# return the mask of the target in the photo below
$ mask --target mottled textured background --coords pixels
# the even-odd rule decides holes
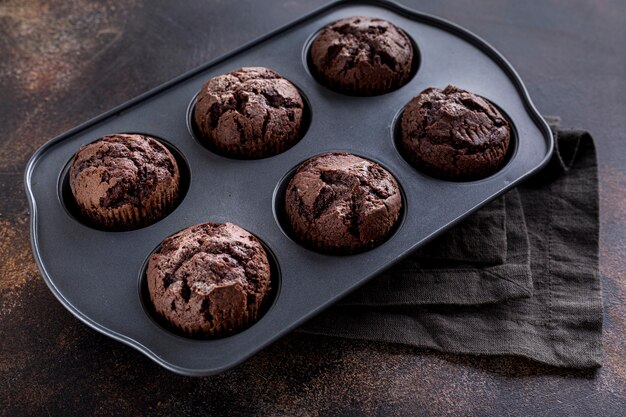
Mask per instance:
[[[435,0],[403,1],[410,7],[449,19],[477,33],[501,51],[519,71],[541,113],[562,116],[562,126],[590,129],[597,141],[601,183],[601,225],[600,264],[605,304],[605,366],[595,373],[555,369],[512,358],[491,358],[438,354],[400,346],[289,335],[236,369],[217,376],[199,379],[180,377],[165,371],[137,352],[91,330],[72,316],[55,300],[40,277],[30,251],[27,204],[23,188],[23,170],[29,156],[48,139],[179,74],[241,45],[325,3],[321,1],[259,1],[71,0],[46,2],[39,0],[0,0],[0,269],[0,413],[7,415],[120,415],[206,413],[221,415],[478,415],[624,415],[626,402],[626,151],[624,144],[626,97],[626,7],[623,0],[553,0],[526,2],[493,0],[441,2]]]

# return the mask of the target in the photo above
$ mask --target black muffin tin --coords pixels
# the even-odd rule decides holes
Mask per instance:
[[[137,349],[161,365],[182,375],[212,375],[238,364],[413,251],[421,245],[533,173],[547,161],[554,145],[548,127],[535,109],[519,77],[502,56],[481,39],[451,23],[383,1],[343,1],[328,5],[231,53],[174,80],[88,122],[47,143],[33,155],[26,169],[25,180],[31,211],[31,238],[35,259],[50,290],[71,313],[96,330]],[[171,332],[153,317],[146,294],[145,269],[148,257],[166,237],[186,227],[206,222],[233,222],[254,234],[264,243],[273,264],[273,297],[267,310],[257,323],[233,336],[212,340],[195,340]],[[398,226],[386,242],[371,250],[351,256],[334,256],[317,253],[295,242],[285,225],[282,204],[286,184],[297,165],[311,157],[328,151],[346,151],[376,161],[394,175],[403,189],[404,207]],[[184,196],[176,209],[165,218],[145,228],[126,232],[106,232],[81,222],[73,205],[67,181],[68,165],[77,148],[105,135],[124,132],[144,133],[160,139],[175,152],[183,173]],[[488,98],[505,113],[512,125],[511,149],[507,164],[496,174],[482,180],[461,182],[443,181],[422,174],[403,159],[397,147],[398,119],[407,101],[429,86],[442,88],[451,83]],[[309,121],[303,138],[289,150],[276,156],[257,160],[238,160],[221,157],[196,140],[190,116],[196,94],[206,79],[244,66],[266,66],[277,71],[299,87],[306,101]],[[311,74],[306,57],[311,40],[324,25],[341,18],[358,15],[380,17],[395,23],[411,37],[418,51],[414,76],[406,85],[390,93],[372,97],[356,97],[339,94],[319,84]]]

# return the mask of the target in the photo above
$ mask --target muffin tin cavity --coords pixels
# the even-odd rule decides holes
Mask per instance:
[[[98,224],[89,220],[82,215],[73,195],[70,185],[70,177],[69,173],[74,155],[71,156],[59,174],[57,187],[59,201],[64,208],[68,215],[80,223],[90,228],[103,231],[111,231]],[[181,152],[177,148],[167,141],[150,134],[145,135],[157,140],[171,152],[177,163],[180,175],[180,182],[179,195],[176,203],[169,212],[162,217],[142,226],[129,230],[137,230],[149,226],[162,220],[176,210],[185,197],[189,188],[191,179],[191,171],[187,160]]]
[[[401,204],[399,214],[397,219],[384,238],[372,247],[367,247],[349,252],[344,252],[322,251],[314,247],[299,237],[293,228],[287,214],[286,205],[286,194],[288,186],[300,166],[314,157],[335,152],[329,151],[318,155],[314,155],[302,161],[287,172],[285,176],[279,180],[274,190],[273,197],[273,212],[275,220],[283,234],[295,243],[304,247],[314,252],[318,252],[323,254],[342,257],[354,255],[372,250],[383,245],[388,241],[401,229],[404,222],[407,210],[407,199],[403,187],[395,174],[381,163],[372,158],[366,157],[352,153],[352,155],[374,162],[388,172],[396,181],[401,199]]]
[[[212,152],[223,157],[236,160],[255,159],[267,159],[285,152],[297,145],[306,135],[311,124],[312,116],[312,108],[306,94],[294,83],[289,80],[294,87],[298,90],[303,103],[301,124],[298,138],[286,149],[279,153],[259,158],[251,158],[235,156],[226,154],[218,149],[209,141],[204,139],[195,121],[194,116],[197,101],[200,94],[200,90],[195,94],[188,105],[186,112],[186,121],[188,130],[191,136],[202,146]]]
[[[209,338],[197,336],[191,336],[186,334],[179,329],[175,327],[157,313],[151,300],[148,285],[147,272],[149,260],[151,255],[160,251],[162,245],[160,243],[145,259],[138,274],[138,294],[139,300],[144,312],[149,318],[155,324],[165,331],[186,339],[198,341],[199,343],[211,340],[231,338],[236,335],[244,333],[261,321],[267,313],[274,305],[280,293],[281,283],[281,273],[278,261],[272,250],[257,236],[255,236],[265,251],[270,268],[270,290],[267,295],[264,303],[259,313],[258,319],[247,327],[235,333],[217,338]]]
[[[489,101],[501,114],[505,118],[509,124],[510,130],[510,138],[508,148],[501,165],[497,171],[490,175],[478,178],[460,179],[451,180],[434,176],[427,173],[414,166],[410,159],[406,154],[402,142],[402,116],[406,108],[406,105],[397,112],[391,124],[391,139],[396,150],[405,162],[411,166],[411,168],[423,175],[441,181],[463,184],[465,183],[470,184],[485,181],[497,175],[501,172],[505,170],[508,165],[514,158],[518,150],[519,143],[517,130],[512,118],[499,106],[491,100]]]
[[[408,39],[413,51],[410,71],[408,77],[399,85],[381,92],[370,93],[364,90],[360,91],[347,91],[336,86],[330,85],[321,75],[314,65],[311,50],[314,42],[324,30],[327,26],[322,26],[306,40],[302,52],[302,58],[305,69],[314,80],[321,85],[337,93],[348,96],[367,97],[374,97],[391,93],[408,85],[418,72],[421,62],[421,55],[419,46],[411,34],[398,25],[397,27]],[[394,64],[388,57],[382,61],[386,63],[393,68]],[[335,23],[330,21],[329,25]]]

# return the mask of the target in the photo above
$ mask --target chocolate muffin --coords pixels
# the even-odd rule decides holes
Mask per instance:
[[[209,79],[199,93],[194,111],[194,119],[198,132],[203,140],[215,151],[226,156],[244,159],[255,159],[276,155],[290,148],[300,139],[303,115],[303,100],[296,87],[273,70],[259,67],[248,67]]]
[[[402,151],[407,159],[418,169],[432,176],[449,180],[472,180],[482,178],[492,174],[501,168],[505,160],[510,141],[510,129],[508,121],[487,99],[449,84],[445,89],[428,88],[411,100],[403,112],[401,120],[401,133]]]
[[[289,183],[286,191],[285,204],[286,213],[294,233],[304,243],[321,252],[336,254],[350,254],[369,249],[381,243],[389,234],[399,218],[402,205],[401,193],[394,177],[379,165],[373,162],[348,153],[328,153],[309,159],[300,166]]]
[[[164,217],[172,211],[178,200],[180,185],[180,175],[176,160],[167,148],[155,139],[148,136],[136,134],[116,134],[106,136],[79,149],[73,158],[69,174],[69,182],[74,199],[83,217],[94,226],[107,230],[119,231],[136,229],[151,224]]]
[[[315,74],[319,81],[334,90],[347,94],[369,96],[382,94],[397,89],[406,83],[411,77],[414,53],[412,44],[408,36],[400,29],[386,20],[366,17],[349,17],[325,26],[312,44],[310,51],[310,59]]]
[[[188,336],[211,338],[229,335],[244,329],[256,321],[266,302],[270,291],[270,268],[266,253],[257,239],[245,230],[231,223],[218,224],[205,223],[190,227],[164,240],[159,251],[150,256],[147,271],[148,288],[151,300],[157,314]]]

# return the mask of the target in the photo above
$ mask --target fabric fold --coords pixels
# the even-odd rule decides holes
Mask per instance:
[[[416,255],[372,281],[336,305],[302,326],[299,331],[322,335],[398,343],[455,353],[521,356],[554,366],[581,368],[600,367],[602,354],[602,305],[598,263],[598,200],[597,165],[593,140],[586,131],[555,131],[557,145],[553,158],[545,169],[525,183],[505,196],[506,217],[506,247],[504,259],[479,260],[479,264],[472,265],[467,259],[441,261],[454,267],[441,268],[436,259]],[[514,220],[516,203],[522,220]],[[452,239],[464,240],[461,234]]]

